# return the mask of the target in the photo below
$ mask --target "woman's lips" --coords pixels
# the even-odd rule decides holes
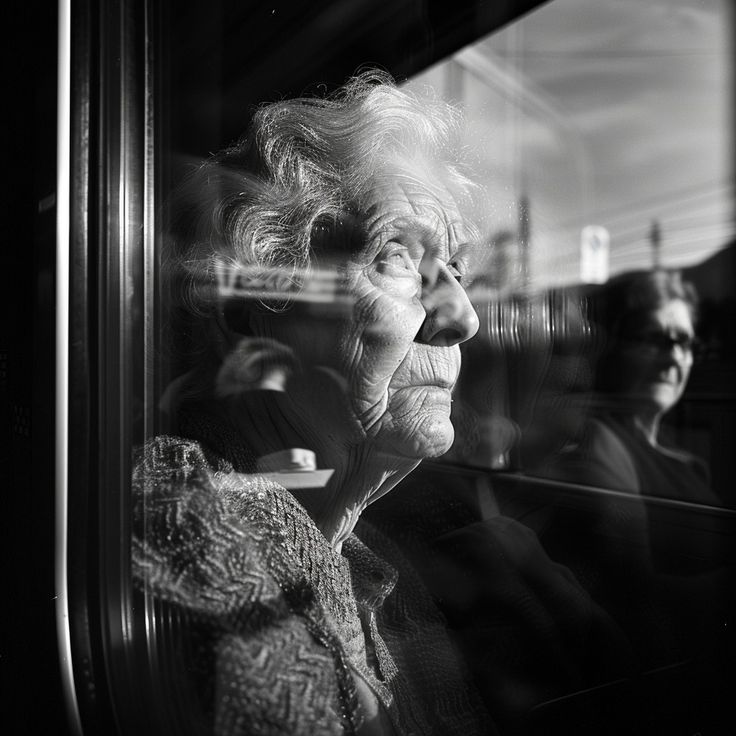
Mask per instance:
[[[439,409],[445,414],[449,414],[452,401],[452,396],[450,388],[435,385],[421,384],[402,387],[391,392],[389,404],[394,410],[402,406],[402,414],[409,409],[426,413],[431,413]]]
[[[679,384],[682,378],[679,370],[675,367],[658,372],[651,380],[652,383],[663,383],[675,385]]]
[[[460,372],[460,353],[456,346],[450,347],[438,347],[415,343],[391,379],[389,386],[390,390],[396,391],[406,388],[434,387],[440,389],[450,390],[454,387]]]

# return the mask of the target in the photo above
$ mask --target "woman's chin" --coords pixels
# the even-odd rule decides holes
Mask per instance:
[[[680,399],[682,391],[680,387],[666,382],[653,382],[644,386],[628,392],[627,397],[629,404],[641,413],[649,413],[664,414],[674,407]]]
[[[437,457],[448,451],[454,440],[454,429],[450,419],[451,409],[451,393],[449,389],[433,385],[406,386],[395,391],[389,399],[386,412],[376,427],[373,436],[379,443],[382,449],[390,454],[418,460]]]
[[[420,421],[402,423],[392,426],[390,431],[381,434],[377,437],[383,450],[392,454],[416,460],[435,458],[445,454],[450,448],[454,440],[454,429],[449,417],[445,412],[438,411],[423,416]]]

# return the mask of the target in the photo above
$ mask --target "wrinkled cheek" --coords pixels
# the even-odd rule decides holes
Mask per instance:
[[[350,330],[343,341],[343,370],[358,403],[363,408],[386,403],[389,383],[410,350],[424,318],[424,311],[420,305],[403,305],[398,309],[394,304],[387,307],[380,310],[367,310],[357,313]]]
[[[408,300],[398,300],[384,295],[377,298],[370,296],[357,303],[353,318],[353,322],[361,335],[366,346],[380,350],[390,350],[392,346],[405,346],[412,343],[419,331],[426,314],[424,307],[418,299]]]

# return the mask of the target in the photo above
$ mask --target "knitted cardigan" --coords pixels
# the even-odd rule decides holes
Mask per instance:
[[[383,723],[381,732],[415,736],[494,733],[494,729],[467,679],[446,633],[445,622],[415,574],[388,539],[362,521],[344,544],[341,555],[334,551],[303,508],[287,490],[259,475],[236,472],[231,464],[194,440],[163,436],[152,440],[142,451],[134,472],[134,533],[132,555],[135,585],[149,600],[175,610],[180,632],[171,642],[184,640],[185,662],[177,676],[191,679],[187,692],[195,692],[207,731],[220,735],[249,734],[318,734],[373,733],[371,727]]]

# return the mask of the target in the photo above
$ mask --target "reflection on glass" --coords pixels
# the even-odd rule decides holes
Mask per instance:
[[[733,236],[732,205],[729,66],[730,62],[730,8],[727,2],[651,0],[645,3],[574,0],[556,0],[410,80],[410,87],[430,85],[465,108],[469,119],[467,137],[480,176],[489,188],[490,198],[484,210],[495,232],[516,232],[528,251],[517,253],[519,268],[527,263],[527,278],[534,289],[579,282],[581,274],[581,239],[586,226],[604,227],[610,236],[610,273],[647,268],[653,263],[651,227],[655,220],[661,229],[659,266],[680,269],[700,262],[723,248]]]
[[[733,558],[723,535],[703,522],[702,507],[732,506],[733,459],[724,448],[733,437],[733,283],[724,265],[732,255],[731,188],[725,123],[727,43],[724,3],[556,0],[400,86],[364,77],[331,100],[286,101],[259,108],[246,136],[198,166],[172,196],[165,218],[163,274],[171,376],[160,405],[171,431],[140,449],[134,478],[136,582],[148,605],[169,607],[191,709],[218,734],[257,732],[273,724],[286,733],[594,733],[608,717],[616,734],[631,716],[665,729],[684,717],[691,734],[718,719],[706,696],[720,698],[729,668],[713,665],[725,624],[733,619],[725,597]],[[701,293],[698,330],[704,348],[694,352],[696,312],[691,281]],[[609,299],[639,269],[632,299]],[[466,113],[423,93],[428,85]]]
[[[468,293],[481,318],[479,335],[462,346],[464,361],[452,409],[457,438],[442,465],[420,468],[383,507],[395,534],[408,537],[407,526],[422,529],[406,544],[441,602],[494,717],[508,733],[627,732],[633,722],[649,724],[654,731],[691,733],[721,728],[734,670],[720,652],[732,651],[733,513],[734,372],[733,196],[730,117],[731,11],[726,2],[595,2],[556,0],[408,81],[411,89],[431,85],[467,112],[466,142],[490,197],[478,213],[489,248],[478,262]]]

